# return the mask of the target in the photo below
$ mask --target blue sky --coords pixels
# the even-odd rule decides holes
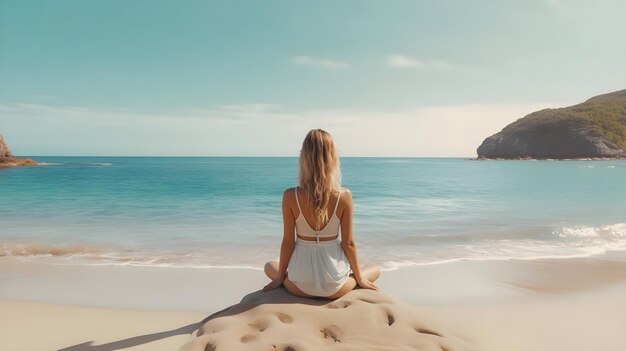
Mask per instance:
[[[296,155],[307,129],[321,127],[333,133],[343,156],[473,156],[480,141],[512,121],[539,108],[563,106],[579,102],[594,95],[626,88],[626,1],[529,0],[525,1],[182,1],[66,1],[0,1],[0,130],[18,155]]]

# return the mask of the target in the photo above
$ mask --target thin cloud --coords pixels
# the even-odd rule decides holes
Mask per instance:
[[[426,65],[423,62],[411,57],[397,54],[393,54],[388,57],[387,63],[390,67],[399,68],[422,68]]]
[[[324,110],[300,110],[267,103],[244,103],[239,105],[217,105],[204,108],[171,110],[157,114],[118,108],[89,108],[73,106],[53,106],[38,104],[0,104],[0,116],[7,131],[29,131],[15,141],[15,147],[23,154],[67,154],[79,152],[94,155],[197,155],[297,156],[298,146],[307,130],[317,128],[329,129],[340,147],[340,154],[346,156],[475,156],[475,150],[485,137],[497,132],[509,123],[533,111],[563,105],[550,103],[508,104],[476,104],[425,106],[387,110],[336,109]],[[79,144],[69,135],[82,135]],[[115,135],[116,142],[111,144],[111,135]]]
[[[280,105],[271,103],[243,103],[241,104],[237,104],[219,105],[211,107],[196,107],[187,109],[183,112],[179,112],[176,114],[183,114],[190,116],[213,118],[223,118],[227,119],[234,118],[240,119],[253,118],[257,119],[261,118],[289,116],[290,112]]]
[[[437,59],[421,60],[410,56],[398,54],[393,54],[388,56],[387,60],[387,64],[389,67],[401,69],[428,69],[445,70],[456,69],[471,70],[471,68],[459,65],[446,61]]]
[[[156,121],[183,120],[224,120],[237,121],[249,119],[277,118],[288,118],[292,113],[281,105],[269,103],[250,103],[218,105],[207,107],[194,107],[172,110],[163,110],[158,113],[152,113],[116,107],[100,108],[94,108],[66,105],[55,105],[36,103],[8,103],[0,105],[0,117],[39,116],[43,118],[53,119],[59,117],[70,119],[82,119],[115,123],[127,121],[144,121],[148,123]]]
[[[314,66],[319,67],[333,69],[341,69],[351,67],[348,63],[340,61],[327,59],[315,58],[308,56],[298,56],[293,58],[292,63],[296,65]]]

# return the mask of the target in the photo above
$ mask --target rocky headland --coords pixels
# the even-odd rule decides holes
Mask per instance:
[[[626,89],[615,92],[593,97],[582,103],[567,107],[554,109],[550,108],[534,112],[523,117],[508,125],[501,131],[485,139],[477,149],[478,159],[603,159],[626,158]]]
[[[13,155],[10,150],[3,138],[0,134],[0,167],[25,166],[38,165],[34,160],[26,158],[18,158]]]

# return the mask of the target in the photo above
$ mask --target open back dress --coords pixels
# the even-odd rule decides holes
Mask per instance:
[[[296,186],[295,195],[299,213],[295,221],[296,233],[303,237],[315,238],[315,241],[304,240],[296,236],[295,247],[288,266],[288,277],[301,291],[311,296],[328,297],[337,292],[344,284],[348,278],[351,271],[349,262],[339,240],[340,220],[336,214],[341,192],[340,190],[332,216],[324,228],[319,231],[314,230],[307,222],[302,212],[298,197],[298,190]],[[329,238],[337,236],[334,240],[322,241],[319,238]]]

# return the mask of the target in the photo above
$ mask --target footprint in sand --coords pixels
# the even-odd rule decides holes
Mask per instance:
[[[275,315],[281,322],[286,324],[290,324],[293,322],[293,318],[288,315],[283,313],[277,312]]]
[[[341,309],[346,308],[352,305],[352,302],[348,301],[340,301],[326,305],[327,308],[332,309]]]
[[[387,324],[390,326],[394,324],[395,322],[395,317],[389,312],[387,312]]]
[[[240,341],[243,343],[247,343],[252,341],[257,338],[257,335],[251,334],[246,334],[240,338]]]
[[[258,332],[262,332],[266,330],[269,326],[270,323],[266,320],[258,320],[248,324],[253,330],[254,331]]]
[[[415,328],[415,331],[422,334],[428,334],[440,337],[442,337],[442,335],[438,333],[428,329],[424,328]]]
[[[339,335],[340,334],[340,330],[337,326],[333,325],[328,327],[323,328],[320,332],[322,333],[324,339],[331,340],[334,342],[341,342]]]

